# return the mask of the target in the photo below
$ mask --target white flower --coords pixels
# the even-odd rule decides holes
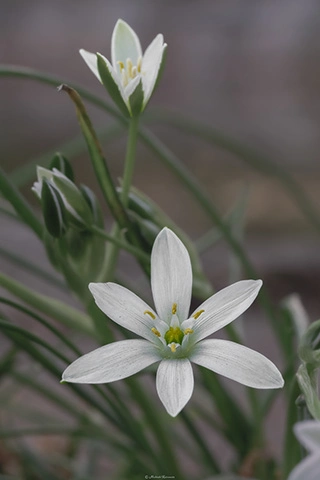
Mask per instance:
[[[320,421],[312,420],[306,420],[295,425],[294,428],[295,433],[300,442],[310,453],[307,457],[298,464],[292,471],[287,480],[319,480],[320,474]]]
[[[91,283],[89,287],[99,308],[115,322],[144,338],[120,341],[102,347],[81,357],[70,365],[63,374],[63,381],[79,383],[105,383],[126,378],[159,361],[156,382],[157,392],[168,413],[172,416],[176,416],[186,404],[192,395],[194,383],[191,361],[250,387],[261,388],[280,388],[284,384],[281,374],[272,362],[262,355],[246,347],[229,341],[217,339],[203,339],[230,323],[245,311],[254,301],[262,284],[261,280],[247,280],[238,282],[213,295],[201,305],[189,316],[192,286],[192,273],[189,255],[184,245],[170,229],[164,227],[155,240],[151,256],[151,285],[155,307],[155,311],[136,295],[122,286],[112,283]]]
[[[96,54],[81,49],[80,53],[89,67],[99,80],[107,89],[110,95],[122,110],[121,103],[123,103],[130,115],[132,115],[134,92],[138,91],[139,83],[142,88],[141,101],[135,98],[134,102],[141,103],[138,107],[138,114],[144,109],[152,94],[159,74],[165,51],[167,45],[163,41],[163,34],[158,34],[151,43],[143,54],[140,42],[138,37],[131,27],[124,20],[119,19],[116,24],[112,35],[111,48],[111,63],[102,55],[98,53]]]

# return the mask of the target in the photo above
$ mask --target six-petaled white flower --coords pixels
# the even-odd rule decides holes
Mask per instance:
[[[288,480],[319,480],[320,474],[320,421],[312,420],[307,420],[294,425],[294,431],[301,444],[311,453],[294,468],[288,478]]]
[[[158,394],[168,413],[172,416],[176,416],[186,404],[192,395],[194,383],[191,361],[248,386],[258,388],[280,388],[284,384],[281,374],[273,363],[262,355],[244,346],[229,341],[217,339],[203,339],[232,322],[250,306],[256,297],[262,284],[261,280],[248,280],[240,281],[216,293],[207,300],[189,316],[192,287],[192,273],[189,255],[184,245],[170,229],[164,228],[158,235],[154,243],[151,256],[151,284],[155,310],[128,289],[113,283],[91,283],[89,287],[99,308],[116,323],[139,335],[144,338],[119,341],[102,347],[79,358],[66,369],[62,377],[64,381],[79,383],[101,383],[110,382],[128,377],[155,363],[160,362],[157,372],[156,385]]]
[[[103,55],[91,53],[81,48],[80,53],[87,64],[92,71],[106,88],[111,96],[124,113],[126,110],[131,116],[135,109],[139,113],[143,111],[152,94],[159,75],[166,47],[162,34],[158,34],[151,43],[143,54],[140,42],[138,37],[131,27],[124,20],[119,19],[116,24],[112,35],[111,48],[111,64]],[[137,94],[140,84],[141,94]]]

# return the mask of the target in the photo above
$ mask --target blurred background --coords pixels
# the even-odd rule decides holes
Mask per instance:
[[[319,317],[320,251],[316,230],[305,217],[294,201],[274,177],[261,174],[243,158],[173,127],[156,118],[157,107],[166,108],[209,125],[229,138],[232,145],[241,145],[253,152],[256,158],[265,158],[288,171],[307,194],[320,214],[320,171],[319,154],[320,146],[319,57],[320,53],[319,4],[318,0],[207,0],[153,0],[84,0],[72,1],[2,0],[0,20],[0,62],[30,67],[85,86],[108,101],[107,94],[79,56],[80,47],[93,52],[99,51],[110,59],[110,41],[113,28],[118,18],[124,18],[138,34],[144,50],[158,32],[162,32],[168,47],[167,63],[162,79],[147,109],[146,124],[189,167],[223,214],[229,212],[243,194],[244,189],[248,190],[246,217],[246,249],[276,302],[294,291],[300,294],[312,321]],[[0,143],[1,163],[8,173],[49,151],[60,150],[62,145],[80,134],[73,106],[65,94],[57,92],[55,88],[28,80],[1,77]],[[195,240],[213,226],[178,181],[145,146],[139,145],[134,184],[152,198]],[[4,244],[18,249],[27,248],[30,258],[45,260],[31,234],[16,231],[16,225],[7,220],[1,227]],[[205,253],[204,262],[206,272],[217,287],[225,285],[227,274],[226,249],[219,245],[215,250]],[[122,175],[125,134],[103,145],[114,178]],[[78,181],[97,188],[86,151],[73,161]],[[88,110],[97,129],[113,125],[116,120],[88,104]],[[263,353],[268,353],[272,339],[258,334],[255,326],[249,335],[249,342]],[[5,269],[15,276],[20,275],[19,270],[5,264]],[[30,192],[31,181],[23,190],[31,201],[36,203]],[[249,325],[254,325],[253,316],[249,314]],[[106,224],[112,221],[106,211]]]
[[[289,171],[312,199],[315,207],[320,211],[319,179],[320,115],[318,87],[320,82],[319,57],[319,3],[315,0],[266,0],[259,2],[250,0],[190,1],[106,0],[55,2],[30,0],[1,2],[0,32],[0,62],[30,67],[85,86],[106,100],[108,95],[89,70],[78,53],[79,48],[101,52],[110,58],[110,41],[113,28],[118,17],[126,20],[138,33],[144,50],[158,32],[162,32],[169,47],[164,75],[149,105],[148,115],[152,115],[152,107],[166,107],[210,125],[220,132]],[[269,176],[262,175],[238,157],[173,128],[163,122],[153,122],[151,128],[195,174],[222,212],[227,212],[237,201],[246,186],[249,190],[246,215],[248,231],[260,240],[251,247],[252,254],[268,270],[277,267],[280,284],[286,283],[290,274],[298,284],[288,286],[288,291],[305,288],[309,279],[315,286],[320,279],[320,255],[313,228],[278,182]],[[1,78],[1,120],[0,141],[1,161],[7,172],[56,148],[80,134],[73,107],[65,94],[57,94],[55,88],[29,80]],[[180,226],[195,238],[212,226],[178,181],[144,146],[140,146],[134,183],[165,209]],[[121,176],[126,137],[122,135],[104,147],[114,177]],[[85,180],[90,186],[95,185],[86,152],[74,161],[80,182]],[[88,105],[96,129],[113,124],[114,120],[103,112]]]

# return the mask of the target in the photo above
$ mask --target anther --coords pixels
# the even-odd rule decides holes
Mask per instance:
[[[205,311],[203,310],[201,310],[197,312],[192,316],[195,320],[196,319]]]
[[[171,343],[170,346],[171,352],[174,353],[176,352],[176,344],[175,343]]]
[[[143,314],[145,314],[149,315],[154,321],[156,318],[156,317],[151,311],[147,310],[143,312],[145,313]]]
[[[119,66],[121,71],[125,68],[124,65],[125,64],[121,61],[119,61],[117,62]]]
[[[135,78],[137,75],[137,67],[135,66],[133,66],[131,72],[131,78]]]
[[[158,337],[161,337],[161,335],[159,331],[155,328],[154,327],[150,330]]]
[[[190,328],[188,328],[184,330],[184,334],[187,335],[193,333],[193,330]]]
[[[132,69],[133,65],[131,59],[129,58],[127,58],[126,63],[127,67],[127,71],[129,78],[132,78],[133,77],[132,73]]]
[[[140,74],[141,70],[142,63],[142,59],[141,55],[138,59],[137,66],[137,70]]]
[[[177,310],[177,304],[175,303],[173,303],[172,308],[172,313],[173,315],[176,314]]]

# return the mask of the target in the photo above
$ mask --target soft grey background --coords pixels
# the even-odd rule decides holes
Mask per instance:
[[[162,32],[169,46],[165,73],[149,106],[167,107],[205,122],[230,135],[288,169],[303,186],[320,210],[319,182],[320,178],[319,153],[320,141],[319,70],[320,28],[319,2],[315,0],[214,0],[210,1],[86,0],[51,1],[47,0],[1,0],[0,5],[0,61],[34,68],[86,86],[105,99],[107,95],[78,54],[79,48],[101,52],[110,58],[110,39],[115,22],[120,17],[127,21],[139,35],[144,50],[157,33]],[[223,212],[228,211],[241,194],[244,186],[249,187],[247,214],[248,233],[246,246],[251,258],[276,302],[292,292],[299,292],[312,321],[319,317],[320,254],[319,241],[312,228],[276,182],[251,170],[235,157],[163,125],[151,128],[188,165]],[[1,89],[0,130],[0,162],[8,172],[79,134],[79,129],[73,108],[66,95],[58,94],[55,89],[32,81],[0,78]],[[144,147],[139,146],[135,179],[134,183],[156,201],[195,239],[212,226],[173,175],[167,172]],[[278,362],[279,356],[270,333],[257,306],[247,317],[247,343]],[[8,221],[1,226],[2,241],[8,248],[22,251],[40,263],[45,262],[31,236]],[[204,256],[205,270],[218,289],[228,282],[227,268],[229,259],[224,248],[220,246]],[[121,176],[125,143],[123,137],[104,146],[114,177]],[[268,427],[271,451],[279,452],[283,413],[279,410],[273,413],[273,420]],[[74,162],[78,180],[96,188],[88,158],[85,153]],[[113,124],[113,119],[92,107],[88,107],[96,128]],[[6,262],[3,268],[22,281],[30,280]],[[45,291],[43,283],[36,283],[36,289]],[[106,223],[111,221],[106,210]]]

